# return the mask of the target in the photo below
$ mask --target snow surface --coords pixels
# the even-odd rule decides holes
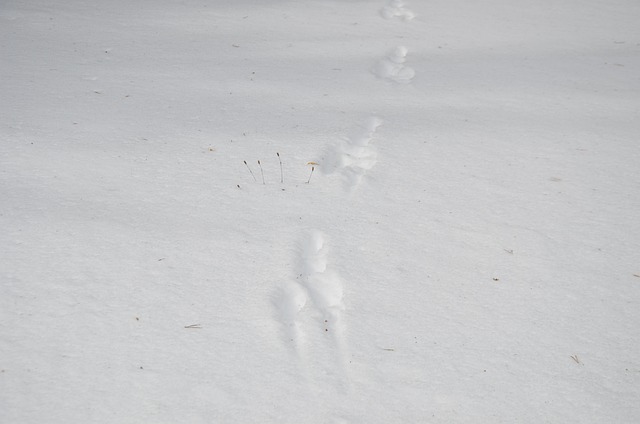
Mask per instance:
[[[197,0],[85,1],[3,0],[0,9],[0,423],[640,423],[640,5],[636,0],[463,0],[365,1]]]

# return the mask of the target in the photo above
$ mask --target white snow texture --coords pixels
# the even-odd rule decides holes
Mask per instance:
[[[636,0],[337,1],[169,1],[3,0],[0,11],[0,424],[202,423],[581,423],[640,423],[640,171],[640,3]]]

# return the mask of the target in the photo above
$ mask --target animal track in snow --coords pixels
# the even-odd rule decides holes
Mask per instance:
[[[343,290],[341,281],[336,272],[327,267],[327,251],[324,240],[324,235],[320,232],[315,230],[310,232],[304,241],[302,247],[301,257],[302,261],[301,266],[301,273],[299,277],[300,284],[305,288],[308,294],[312,305],[316,307],[322,314],[327,332],[332,326],[335,331],[341,329],[337,326],[340,313],[344,308],[343,301]]]
[[[328,263],[327,258],[328,251],[323,233],[313,229],[306,234],[299,246],[296,278],[281,288],[275,303],[286,334],[285,342],[294,349],[298,365],[309,381],[315,381],[319,378],[334,378],[338,387],[347,388],[349,380],[343,377],[348,373],[346,364],[349,357],[344,337],[344,325],[342,321],[342,315],[345,308],[343,301],[343,287],[341,279]],[[314,375],[317,370],[322,370],[320,375]]]
[[[308,297],[306,290],[299,284],[290,283],[280,289],[276,301],[276,305],[280,312],[287,339],[295,342],[299,342],[302,336],[302,332],[300,324],[300,313],[307,303]]]
[[[371,117],[366,123],[364,128],[360,128],[358,132],[339,143],[331,147],[323,162],[322,171],[327,174],[340,173],[345,179],[346,186],[353,188],[357,186],[366,172],[376,164],[377,160],[377,153],[375,149],[370,143],[378,127],[382,124],[382,120],[376,117]]]
[[[276,302],[278,308],[289,339],[300,343],[306,334],[303,327],[307,321],[305,311],[316,314],[322,320],[317,328],[322,328],[326,332],[341,334],[339,318],[344,307],[342,282],[337,273],[327,266],[327,249],[325,245],[324,236],[320,231],[314,230],[308,233],[300,246],[300,258],[298,275],[295,281],[288,284],[281,289]]]
[[[373,70],[374,74],[381,78],[391,80],[400,83],[409,83],[415,75],[415,71],[410,67],[405,65],[408,49],[403,46],[399,46],[394,49],[384,58],[379,61],[375,66]]]
[[[388,19],[398,18],[407,21],[413,19],[415,16],[413,12],[407,8],[402,0],[390,0],[388,4],[380,10],[380,13],[383,18]]]

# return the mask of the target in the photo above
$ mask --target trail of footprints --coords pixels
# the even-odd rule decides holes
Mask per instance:
[[[321,231],[311,230],[303,236],[297,252],[296,279],[285,283],[278,294],[276,303],[285,334],[285,341],[293,346],[303,364],[310,360],[320,361],[320,356],[332,363],[345,364],[348,356],[344,344],[345,328],[342,315],[345,309],[343,282],[330,263],[326,236]],[[346,188],[352,190],[358,187],[366,173],[377,163],[377,152],[371,143],[382,120],[376,117],[370,117],[354,134],[331,146],[323,159],[321,169],[324,174],[341,176]],[[373,74],[382,79],[401,84],[410,83],[416,72],[406,64],[408,49],[403,46],[398,46],[377,62],[372,70]],[[401,0],[391,0],[379,12],[384,19],[412,20],[415,16]],[[318,337],[325,337],[325,348],[318,348]]]

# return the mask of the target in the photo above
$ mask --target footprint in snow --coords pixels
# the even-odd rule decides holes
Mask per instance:
[[[325,322],[334,325],[339,317],[340,313],[344,308],[342,283],[337,273],[327,266],[327,249],[325,245],[324,235],[319,231],[313,230],[304,238],[301,248],[301,275],[299,279],[300,285],[305,288],[309,296],[310,303],[322,313]]]
[[[412,11],[405,7],[405,3],[401,0],[390,0],[387,6],[383,7],[380,11],[381,16],[386,19],[392,19],[397,18],[405,21],[412,20],[415,16]]]
[[[308,335],[304,328],[309,324],[309,315],[316,315],[319,320],[317,328],[338,335],[342,334],[342,329],[340,321],[341,312],[344,310],[342,281],[336,272],[327,266],[327,249],[324,236],[320,231],[313,230],[306,235],[300,246],[298,276],[295,281],[290,282],[281,288],[276,298],[275,305],[278,309],[279,315],[286,332],[287,340],[300,344]]]
[[[378,62],[373,69],[373,73],[380,78],[390,80],[399,83],[410,83],[415,75],[415,71],[410,67],[405,65],[408,49],[403,46],[398,46],[392,50],[389,54]]]
[[[278,309],[287,340],[299,343],[302,336],[302,332],[300,320],[300,314],[307,303],[308,299],[308,294],[300,284],[290,283],[281,288],[275,299],[275,305]]]
[[[352,189],[358,186],[364,176],[377,162],[377,153],[375,148],[369,144],[373,138],[378,127],[382,124],[382,120],[376,117],[372,117],[360,128],[354,134],[342,141],[331,146],[325,156],[323,161],[322,170],[325,174],[338,174],[342,176],[347,187]]]

